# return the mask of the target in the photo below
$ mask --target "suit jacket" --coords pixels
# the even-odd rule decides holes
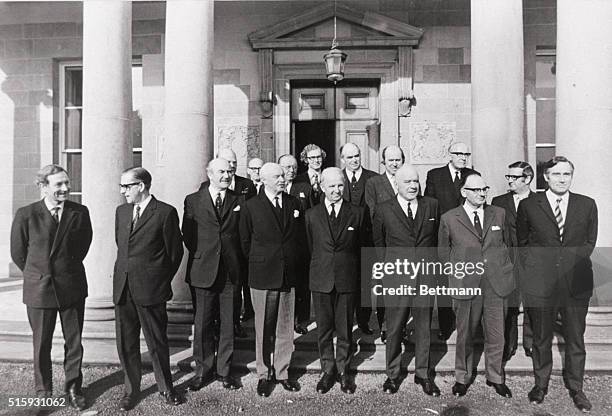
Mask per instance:
[[[417,210],[413,222],[413,232],[411,232],[406,212],[405,213],[395,197],[378,205],[373,221],[373,237],[374,245],[379,248],[378,253],[380,261],[393,262],[397,259],[407,258],[411,261],[418,262],[422,259],[429,261],[437,261],[437,243],[439,222],[440,218],[438,204],[435,199],[427,197],[419,197]],[[422,281],[422,276],[417,276],[415,283],[432,283],[427,281]],[[427,276],[429,280],[436,276]]]
[[[448,165],[446,165],[441,167],[432,169],[427,174],[425,194],[427,196],[435,198],[438,200],[441,214],[445,213],[451,209],[463,204],[464,200],[461,195],[459,188],[455,187]],[[479,173],[471,168],[464,168],[460,170],[462,178],[471,173]]]
[[[387,177],[386,173],[384,173],[370,178],[366,183],[365,188],[365,202],[368,207],[371,217],[374,217],[377,205],[390,199],[395,198],[396,194],[392,186]]]
[[[73,304],[87,297],[87,282],[83,261],[89,249],[92,239],[92,229],[88,209],[83,205],[70,201],[65,201],[59,225],[54,225],[55,221],[43,200],[18,209],[12,224],[11,235],[11,256],[14,262],[24,274],[23,291],[23,302],[30,307],[39,308],[62,308]]]
[[[218,218],[213,201],[209,192],[209,182],[205,182],[198,191],[189,195],[185,199],[182,226],[183,240],[189,252],[186,278],[186,282],[195,287],[206,288],[213,286],[218,276],[220,263],[223,262],[224,269],[229,275],[230,281],[234,284],[240,283],[242,274],[246,267],[240,244],[239,227],[239,218],[241,206],[239,196],[230,190],[226,190],[220,216]]]
[[[541,297],[552,296],[558,279],[565,279],[571,295],[576,298],[588,298],[592,296],[593,284],[593,272],[590,257],[596,244],[598,228],[598,218],[597,207],[594,200],[584,195],[570,193],[564,227],[563,241],[561,241],[556,219],[545,193],[541,192],[520,202],[517,217],[517,235],[521,266],[524,271],[520,273],[521,290],[530,295]]]
[[[119,302],[125,286],[128,285],[134,302],[143,306],[159,304],[167,301],[172,298],[171,282],[180,265],[183,254],[183,247],[177,211],[174,207],[158,200],[153,197],[142,213],[133,230],[130,232],[133,213],[133,205],[125,203],[117,207],[115,222],[115,240],[118,247],[113,279],[113,300],[115,304]]]
[[[310,178],[308,175],[308,170],[296,176],[293,182],[293,186],[299,183],[303,185],[300,186],[305,186],[308,190],[308,206],[311,207],[318,204],[324,199],[324,195],[321,189],[317,194],[312,189]]]
[[[234,177],[234,188],[233,192],[237,195],[244,201],[251,198],[257,194],[257,190],[254,184],[250,179],[236,175]],[[203,189],[208,187],[209,181],[206,181],[201,184],[199,191]]]
[[[344,180],[344,188],[343,197],[344,201],[348,202],[355,206],[360,206],[362,207],[366,205],[365,192],[366,184],[369,179],[378,175],[376,172],[362,168],[362,173],[360,177],[356,182],[354,188],[352,187],[350,178],[346,175],[346,169],[342,169]]]
[[[282,220],[278,222],[274,209],[265,192],[248,200],[241,211],[239,228],[243,253],[248,260],[248,281],[251,288],[263,290],[270,290],[287,289],[296,285],[296,278],[303,269],[302,255],[305,248],[305,236],[303,212],[299,201],[286,193],[282,192]]]
[[[294,180],[289,191],[289,195],[291,195],[298,199],[302,208],[303,213],[304,212],[311,207],[312,200],[311,191],[312,193],[312,188],[309,183],[301,181],[297,182]]]
[[[518,246],[516,231],[517,211],[514,204],[514,200],[513,195],[515,194],[511,192],[507,192],[507,193],[493,197],[491,205],[498,206],[506,210],[506,218],[510,240],[509,241],[509,246],[516,247]],[[530,198],[536,195],[536,192],[530,191],[527,198]]]
[[[338,224],[336,234],[332,229],[329,221],[329,217],[325,203],[320,203],[306,212],[306,232],[311,259],[309,269],[309,286],[311,291],[329,293],[335,288],[337,292],[344,293],[358,292],[361,272],[361,248],[368,245],[369,218],[364,208],[352,206],[348,203],[343,203],[337,215]]]
[[[486,278],[497,295],[503,297],[508,295],[515,289],[515,283],[513,275],[513,265],[511,261],[507,244],[509,240],[507,225],[505,218],[505,210],[499,207],[485,205],[484,209],[483,234],[482,238],[479,237],[470,219],[462,206],[457,207],[442,215],[440,224],[438,242],[439,246],[438,250],[440,261],[453,263],[453,268],[459,264],[483,264],[484,273],[480,275],[477,266],[473,272],[461,277],[449,274],[449,286],[456,288],[479,288],[481,278]],[[469,295],[452,296],[457,299],[469,299],[473,297]]]

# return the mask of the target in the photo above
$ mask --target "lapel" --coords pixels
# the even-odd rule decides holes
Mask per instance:
[[[323,203],[316,205],[313,209],[318,211],[315,216],[316,219],[321,222],[322,228],[326,230],[327,235],[330,241],[335,242],[335,240],[332,229],[331,224],[329,220],[329,215],[327,211],[327,208],[324,202]]]
[[[281,213],[281,217],[282,231],[284,232],[288,230],[290,219],[294,215],[293,208],[289,206],[289,198],[287,194],[283,192],[281,195],[282,204]]]
[[[48,240],[50,244],[49,252],[53,251],[54,242],[57,232],[57,226],[53,225],[54,220],[50,212],[47,208],[44,202],[43,198],[36,207],[37,214],[40,218],[41,224],[43,225],[43,229],[50,235]],[[53,233],[54,229],[56,232]]]
[[[137,231],[141,229],[144,224],[150,220],[154,213],[157,207],[157,201],[154,196],[152,196],[150,201],[144,210],[136,224],[136,225],[130,234],[132,237]],[[130,211],[130,215],[133,215],[133,211]],[[131,223],[131,217],[130,219],[130,225]]]
[[[539,207],[543,210],[550,220],[554,225],[557,232],[558,234],[558,228],[555,216],[550,205],[546,196],[545,192],[541,192],[543,193],[538,193],[535,197],[537,200]],[[569,210],[569,205],[568,207],[568,212]]]
[[[53,243],[50,253],[50,258],[54,254],[58,247],[66,232],[70,227],[70,225],[74,218],[75,213],[74,213],[67,200],[64,204],[62,215],[58,227]]]
[[[515,219],[517,215],[516,206],[515,208],[514,199],[514,193],[512,192],[508,192],[505,196],[504,201],[506,212],[510,213],[513,219]]]
[[[334,240],[337,241],[339,240],[342,233],[345,229],[350,216],[350,206],[346,202],[342,203],[342,204],[337,217],[338,224],[337,225],[337,231],[334,236]]]
[[[423,200],[422,198],[417,198],[417,212],[413,222],[415,226],[415,236],[418,237],[422,228],[423,223],[427,220],[429,215],[425,215],[429,213],[428,206]]]
[[[265,192],[257,196],[259,199],[262,206],[264,210],[268,212],[268,216],[272,218],[272,222],[277,226],[279,233],[283,231],[281,223],[277,219],[277,217],[274,211],[274,207],[272,203],[268,198]],[[285,206],[283,200],[283,209]]]
[[[459,222],[464,226],[478,239],[480,239],[480,237],[476,231],[476,230],[470,219],[467,214],[463,206],[460,206],[455,209],[457,210],[456,215]],[[483,233],[484,235],[484,231],[483,229]]]
[[[406,228],[406,230],[410,230],[410,224],[408,221],[406,212],[403,211],[401,206],[397,200],[397,198],[394,198],[391,207],[393,211],[400,220],[404,225]]]
[[[351,201],[351,184],[345,169],[342,170],[344,183],[343,197],[344,201],[349,202]]]
[[[449,168],[448,165],[444,166],[444,171],[443,180],[445,183],[442,189],[451,189],[453,190],[453,194],[456,198],[460,197],[460,193],[455,186],[454,182],[454,178],[452,176]],[[461,171],[460,172],[461,177],[463,177],[464,173],[465,172]]]
[[[218,222],[220,222],[216,214],[216,210],[210,194],[208,186],[201,189],[200,199],[200,203],[201,203],[205,211],[207,211],[209,215],[213,218]],[[228,191],[226,191],[226,199],[228,194]]]
[[[490,206],[485,204],[484,209],[484,214],[483,235],[483,241],[491,227],[491,223],[492,223],[494,218],[493,211]]]
[[[226,192],[221,211],[220,215],[221,219],[221,223],[223,223],[229,212],[232,212],[230,210],[233,205],[234,201],[238,198],[237,194],[228,189]]]
[[[570,192],[568,196],[568,205],[565,219],[564,224],[564,241],[567,240],[566,235],[567,230],[569,225],[578,215],[578,207],[575,196]]]
[[[396,195],[394,190],[387,176],[386,172],[380,175],[383,179],[383,187],[391,198],[395,196]]]

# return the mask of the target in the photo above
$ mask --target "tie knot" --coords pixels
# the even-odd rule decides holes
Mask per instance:
[[[137,214],[138,213],[139,213],[141,209],[140,205],[136,204],[135,209]]]
[[[562,198],[557,198],[556,200],[557,204],[560,204],[562,202]]]
[[[54,215],[57,214],[60,208],[59,206],[54,206],[56,207],[51,208],[51,210]]]

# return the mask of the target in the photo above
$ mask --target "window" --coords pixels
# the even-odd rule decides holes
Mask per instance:
[[[554,49],[549,49],[539,48],[536,52],[536,95],[535,99],[536,103],[536,186],[538,190],[545,190],[546,184],[543,175],[542,165],[555,156],[556,150],[555,128],[556,116],[555,71],[556,73],[556,53]]]
[[[59,122],[60,163],[70,174],[72,188],[71,199],[77,202],[81,202],[82,194],[82,91],[83,76],[82,63],[62,63],[60,67],[60,115]],[[141,112],[142,106],[142,67],[140,63],[134,63],[132,67],[132,129],[134,165],[139,166],[142,162],[142,116]]]

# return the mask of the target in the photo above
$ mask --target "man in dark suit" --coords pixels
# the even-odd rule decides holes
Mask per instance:
[[[406,258],[416,263],[426,259],[430,261],[437,261],[437,238],[439,219],[438,203],[435,199],[427,197],[419,197],[419,179],[417,170],[413,166],[403,165],[395,174],[399,195],[378,205],[373,222],[373,238],[375,246],[381,248],[381,261],[394,263],[397,259]],[[433,372],[430,363],[430,296],[421,296],[417,291],[417,296],[406,296],[385,299],[388,336],[386,347],[386,371],[388,377],[383,386],[385,393],[393,394],[398,391],[400,382],[402,344],[404,330],[409,314],[412,313],[415,329],[415,383],[420,385],[427,395],[440,396],[440,390],[430,376]],[[420,275],[412,280],[401,279],[401,283],[407,283],[416,288],[427,283],[430,276]]]
[[[401,147],[394,145],[390,145],[383,149],[382,154],[382,163],[385,167],[385,172],[370,178],[366,183],[365,188],[365,202],[368,208],[369,213],[372,219],[375,214],[376,207],[381,203],[396,197],[397,193],[397,186],[395,178],[395,174],[405,161],[405,157]],[[385,309],[382,297],[376,297],[377,315],[377,319],[381,333],[381,341],[386,343],[387,333],[385,323]]]
[[[466,199],[463,205],[453,209],[442,215],[438,240],[440,261],[444,264],[450,264],[453,269],[449,276],[449,288],[457,290],[452,291],[453,305],[457,319],[457,334],[455,364],[455,375],[456,381],[452,389],[453,395],[464,396],[473,380],[472,376],[474,351],[473,345],[478,328],[482,324],[485,342],[484,348],[485,362],[486,384],[493,387],[498,395],[508,398],[513,397],[505,382],[503,367],[504,331],[505,310],[507,298],[515,288],[515,284],[508,246],[509,236],[505,216],[505,210],[499,207],[485,205],[488,188],[483,178],[478,173],[470,173],[462,179],[461,195]]]
[[[464,201],[460,189],[461,180],[475,171],[467,167],[468,160],[471,155],[470,149],[465,143],[459,142],[455,142],[449,147],[450,161],[447,165],[437,168],[432,169],[427,173],[425,195],[434,198],[438,200],[441,215],[452,209],[461,205]],[[453,310],[450,306],[451,300],[449,296],[442,295],[437,297],[438,309],[438,319],[440,331],[438,335],[441,340],[448,340],[453,332],[455,324],[455,318]],[[448,283],[446,276],[440,276],[439,284],[447,287]]]
[[[507,173],[505,177],[508,182],[509,191],[507,193],[494,197],[491,204],[506,209],[506,219],[510,236],[510,240],[509,245],[514,248],[510,251],[512,261],[515,266],[515,281],[518,282],[518,266],[516,260],[516,247],[518,246],[516,232],[516,220],[518,205],[523,199],[536,195],[530,189],[530,185],[534,177],[534,172],[531,166],[526,162],[520,160],[509,165]],[[518,286],[509,299],[504,332],[505,332],[504,361],[508,361],[515,353],[518,345],[518,320],[520,300],[520,292]],[[523,317],[523,345],[525,353],[528,357],[532,357],[532,333],[526,312]]]
[[[248,173],[250,179],[253,183],[256,189],[256,194],[263,192],[264,187],[262,181],[261,183],[261,178],[259,172],[264,163],[262,159],[258,158],[250,159],[247,165]]]
[[[230,183],[228,189],[232,191],[240,197],[242,203],[256,195],[258,191],[253,182],[249,179],[236,174],[237,164],[237,158],[235,152],[229,148],[224,148],[219,151],[217,157],[227,160],[230,166]],[[247,282],[245,268],[240,290],[236,292],[237,296],[234,307],[235,308],[234,319],[234,328],[235,336],[239,338],[245,338],[247,335],[241,325],[241,315],[244,322],[254,316],[253,308],[250,296],[249,288]],[[244,306],[244,311],[242,315],[240,314]]]
[[[57,314],[59,313],[65,342],[64,351],[65,390],[68,394],[69,404],[82,411],[87,405],[81,389],[82,381],[81,367],[83,354],[81,339],[85,300],[87,296],[87,282],[83,262],[92,241],[92,230],[88,210],[85,206],[68,200],[70,192],[70,181],[65,169],[56,165],[47,165],[38,172],[36,181],[43,194],[43,199],[17,210],[11,229],[11,258],[23,273],[23,301],[26,305],[28,318],[33,333],[35,388],[40,397],[47,398],[52,396],[52,380],[51,349]]]
[[[240,204],[238,196],[228,189],[230,181],[230,165],[225,159],[218,158],[209,162],[207,169],[209,181],[204,183],[201,190],[186,197],[182,227],[183,239],[189,252],[186,280],[195,292],[196,303],[193,348],[196,365],[196,374],[188,386],[188,390],[197,391],[215,379],[215,360],[216,362],[216,373],[221,379],[224,388],[232,390],[239,389],[240,385],[230,374],[234,345],[234,303],[238,297],[235,293],[240,290],[241,272],[246,266],[241,250],[239,231],[239,218]],[[214,321],[218,316],[219,322],[218,342],[215,341]]]
[[[364,208],[353,206],[342,201],[344,182],[342,171],[338,168],[327,168],[321,174],[321,187],[324,194],[324,201],[306,212],[306,230],[311,260],[309,269],[310,283],[315,308],[318,336],[318,344],[323,374],[316,387],[318,392],[324,394],[330,390],[337,378],[343,392],[351,394],[355,391],[355,384],[348,375],[352,337],[353,314],[355,298],[359,286],[361,248],[368,245],[369,225],[369,218]],[[334,354],[334,332],[337,336],[336,351]]]
[[[303,266],[298,269],[299,276],[296,276],[294,322],[294,331],[300,335],[304,335],[308,333],[308,326],[310,322],[311,306],[311,293],[309,289],[308,274],[309,257],[305,254],[301,258],[303,262]],[[284,171],[286,187],[285,188],[286,193],[295,197],[299,200],[303,213],[311,207],[311,196],[312,188],[309,182],[301,181],[296,181],[297,167],[297,161],[294,156],[287,154],[279,157],[278,163]],[[306,237],[303,235],[303,242],[306,243]]]
[[[271,394],[275,378],[287,391],[298,391],[300,387],[299,383],[288,379],[288,370],[293,349],[294,291],[296,277],[303,262],[301,258],[304,247],[302,243],[305,234],[303,214],[298,200],[284,192],[285,186],[284,172],[277,163],[265,163],[260,172],[265,188],[264,193],[248,200],[241,211],[240,220],[240,235],[243,252],[248,259],[249,284],[255,313],[256,349],[256,364],[259,380],[257,388],[258,395],[266,397]]]
[[[180,265],[183,254],[183,247],[177,212],[175,208],[156,199],[150,192],[152,179],[150,173],[142,167],[133,167],[122,172],[120,185],[121,193],[126,199],[126,203],[117,207],[115,223],[115,240],[118,247],[113,279],[113,299],[115,306],[115,317],[118,354],[124,371],[124,394],[119,404],[120,410],[126,411],[134,407],[139,398],[141,377],[141,361],[139,338],[141,328],[151,357],[156,381],[161,395],[167,404],[177,405],[182,402],[173,387],[169,359],[166,302],[172,298],[171,282]]]
[[[566,157],[558,156],[544,164],[544,178],[548,185],[548,190],[520,202],[517,217],[517,235],[520,261],[524,272],[520,272],[520,286],[533,331],[533,361],[535,385],[528,395],[531,403],[542,403],[547,392],[553,364],[552,355],[553,324],[558,313],[560,315],[565,343],[564,380],[576,407],[582,411],[589,411],[592,406],[583,391],[583,382],[586,354],[584,342],[585,323],[589,302],[593,289],[593,271],[590,257],[596,245],[598,226],[597,207],[594,200],[586,196],[569,192],[573,178],[574,166]]]
[[[373,177],[378,175],[377,173],[362,167],[361,160],[361,152],[358,146],[353,143],[346,143],[340,149],[341,159],[345,168],[343,169],[344,183],[343,200],[354,206],[367,208],[365,201],[365,186],[368,180]],[[364,334],[369,335],[373,333],[369,326],[369,322],[372,310],[371,306],[361,306],[361,296],[359,292],[355,300],[355,310],[358,326]],[[361,283],[358,289],[361,290]]]
[[[323,196],[320,186],[321,177],[320,177],[323,164],[326,158],[326,152],[318,146],[314,144],[307,144],[300,153],[300,161],[308,167],[307,171],[297,176],[295,182],[301,182],[310,185],[311,189],[309,193],[309,205],[313,206],[317,204],[322,200]]]

